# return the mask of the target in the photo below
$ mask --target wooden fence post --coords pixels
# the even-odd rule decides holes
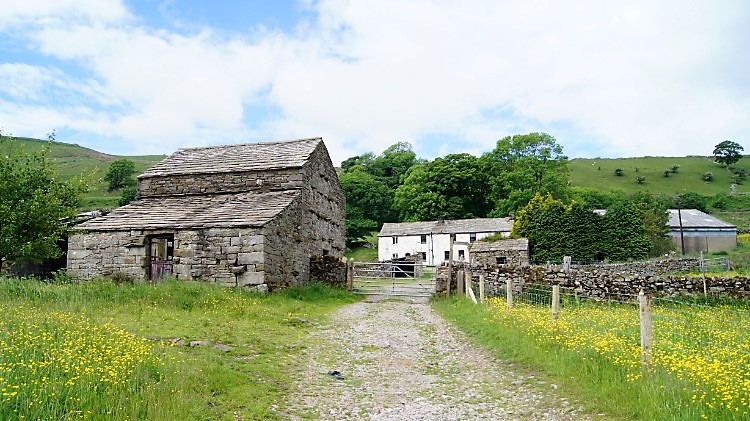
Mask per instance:
[[[639,291],[640,325],[641,334],[642,364],[645,369],[650,365],[653,340],[652,331],[651,299],[650,295],[645,294],[644,290]]]
[[[513,305],[513,299],[512,294],[513,296],[512,289],[513,287],[512,280],[508,279],[506,282],[506,288],[507,308],[511,309]]]
[[[458,270],[457,275],[457,295],[460,296],[464,295],[464,271],[462,270]]]
[[[354,291],[353,290],[353,281],[354,263],[354,259],[352,258],[348,260],[347,265],[347,275],[346,280],[347,290],[350,292]]]
[[[472,273],[468,271],[465,274],[467,297],[471,299],[475,305],[476,303],[477,305],[477,300],[473,291],[472,285],[473,283]]]
[[[484,275],[479,275],[479,287],[480,301],[483,305],[485,302],[485,290],[484,279]]]
[[[559,312],[560,298],[560,286],[561,285],[557,284],[553,285],[552,292],[552,320],[555,321],[557,320]]]

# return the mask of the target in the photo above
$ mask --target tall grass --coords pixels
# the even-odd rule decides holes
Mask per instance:
[[[357,299],[347,292],[318,285],[296,288],[265,296],[203,283],[168,281],[152,286],[145,284],[119,285],[106,281],[64,285],[54,285],[28,279],[0,279],[0,419],[137,419],[162,420],[185,419],[271,419],[279,417],[272,407],[286,395],[295,369],[295,355],[303,345],[306,334],[314,323],[322,321],[333,308]],[[209,346],[176,345],[178,339],[186,344],[196,340],[208,342]],[[230,346],[229,353],[212,347],[218,343]]]
[[[638,308],[631,304],[611,303],[605,304],[569,299],[556,322],[551,321],[549,306],[517,303],[509,310],[504,302],[493,298],[488,306],[476,306],[462,299],[434,301],[436,309],[502,358],[538,369],[551,381],[561,385],[561,389],[588,402],[594,410],[626,419],[661,420],[725,419],[732,420],[749,419],[750,378],[747,342],[742,339],[750,334],[750,328],[743,313],[707,308],[695,309],[682,302],[654,310],[654,361],[645,372],[641,366],[640,354]]]

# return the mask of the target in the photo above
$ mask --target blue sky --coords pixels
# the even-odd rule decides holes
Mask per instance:
[[[99,0],[0,0],[0,128],[7,134],[44,138],[54,128],[58,139],[114,154],[170,153],[180,147],[277,140],[323,136],[335,164],[350,156],[369,151],[378,153],[397,141],[411,141],[418,155],[428,158],[462,152],[481,154],[506,135],[542,131],[554,135],[569,157],[678,156],[711,153],[714,145],[727,138],[750,148],[750,3],[743,1],[650,1],[606,2],[591,0],[573,2],[471,0],[457,3],[435,0],[390,1],[302,0],[269,1]]]

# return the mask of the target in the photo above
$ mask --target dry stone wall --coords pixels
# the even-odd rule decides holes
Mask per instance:
[[[512,283],[514,290],[519,292],[531,284],[552,285],[558,284],[563,287],[572,289],[582,294],[597,298],[605,298],[621,295],[637,295],[641,289],[656,294],[670,296],[704,294],[704,278],[699,274],[690,274],[686,272],[697,271],[698,259],[664,259],[654,262],[644,262],[604,265],[572,266],[568,272],[562,265],[534,266],[483,265],[470,268],[475,281],[480,274],[484,276],[486,293],[488,297],[504,295],[507,283]],[[705,278],[706,292],[710,294],[725,294],[737,297],[750,298],[750,276],[724,277],[709,277]],[[447,267],[443,269],[445,281],[438,280],[438,291],[445,291],[448,275]],[[454,280],[459,270],[469,270],[459,264],[454,266]]]

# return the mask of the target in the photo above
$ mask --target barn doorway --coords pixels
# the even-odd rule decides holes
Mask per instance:
[[[149,259],[150,263],[149,272],[149,279],[154,282],[159,280],[166,276],[171,276],[173,272],[174,244],[174,235],[169,234],[149,237]]]

